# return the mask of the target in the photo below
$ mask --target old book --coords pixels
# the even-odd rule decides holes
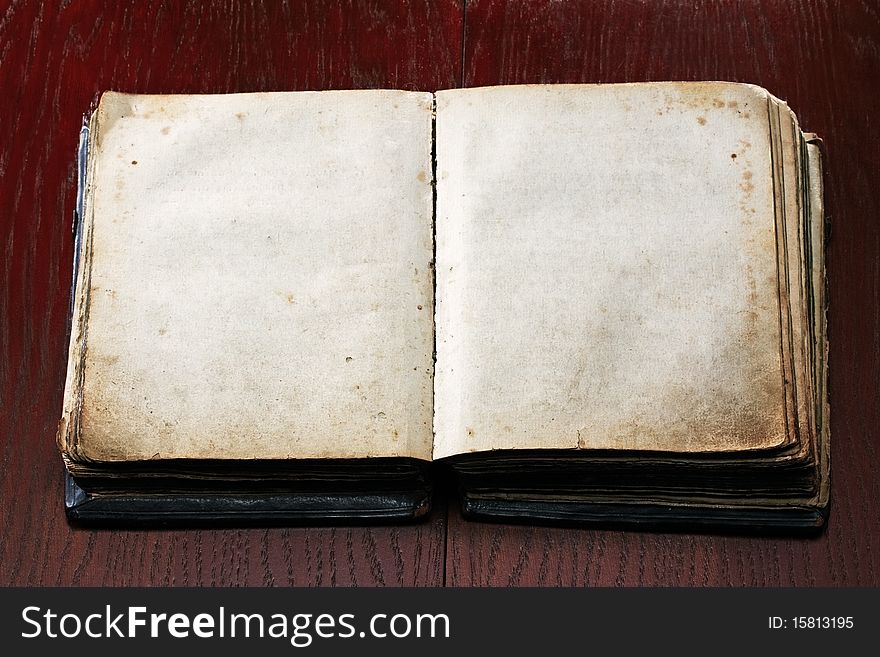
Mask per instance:
[[[494,87],[421,93],[388,90],[172,96],[105,94],[83,131],[69,365],[58,440],[68,473],[67,509],[72,519],[187,522],[414,518],[428,513],[435,469],[454,469],[465,513],[477,517],[655,525],[814,528],[822,526],[830,499],[822,182],[818,138],[802,132],[787,105],[755,85],[708,82]]]

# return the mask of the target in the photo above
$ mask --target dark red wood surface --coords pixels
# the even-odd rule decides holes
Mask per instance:
[[[877,102],[880,97],[880,7],[877,2],[833,1],[722,2],[607,0],[572,2],[453,0],[204,3],[203,7],[171,2],[0,2],[0,422],[0,584],[189,585],[289,584],[484,585],[877,585],[880,581],[880,394],[880,147]],[[826,200],[833,227],[829,246],[833,507],[827,532],[815,539],[659,534],[483,524],[464,521],[445,489],[427,523],[400,527],[145,531],[70,529],[62,514],[61,463],[53,442],[64,378],[74,176],[73,154],[80,118],[101,90],[180,93],[370,87],[421,89],[527,82],[608,82],[664,79],[726,79],[759,83],[792,104],[804,128],[819,133],[826,143]]]

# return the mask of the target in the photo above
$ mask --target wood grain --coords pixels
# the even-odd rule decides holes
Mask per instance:
[[[874,2],[821,1],[693,3],[689,0],[641,1],[608,0],[530,3],[468,0],[465,17],[464,86],[528,83],[719,79],[758,83],[790,103],[804,128],[818,133],[826,143],[826,202],[833,230],[828,248],[830,307],[830,386],[832,434],[832,510],[828,529],[819,539],[772,539],[674,534],[649,534],[476,524],[464,521],[454,507],[449,513],[447,583],[454,585],[772,585],[877,585],[880,580],[880,481],[876,467],[880,443],[880,257],[880,145],[875,107],[880,81],[880,7]]]
[[[0,235],[0,437],[0,584],[119,585],[176,584],[355,584],[434,585],[442,583],[446,508],[442,501],[427,523],[391,528],[341,528],[174,531],[88,531],[69,528],[62,512],[61,462],[53,441],[64,380],[69,283],[72,251],[70,224],[74,199],[74,152],[82,116],[102,90],[166,93],[381,87],[428,90],[455,85],[460,78],[462,6],[457,0],[394,2],[370,1],[191,3],[155,2],[80,2],[44,3],[33,0],[0,2]]]

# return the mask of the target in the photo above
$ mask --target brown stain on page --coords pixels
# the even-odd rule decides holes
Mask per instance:
[[[687,108],[691,110],[703,110],[704,114],[696,119],[700,125],[706,125],[708,121],[708,116],[713,112],[728,110],[735,113],[744,119],[749,119],[751,115],[748,102],[744,100],[728,100],[724,98],[734,86],[727,83],[673,83],[674,92],[665,94],[663,99],[664,105],[656,110],[657,116],[662,116],[677,109]]]
[[[753,173],[748,169],[743,172],[742,177],[742,181],[739,185],[740,189],[744,192],[747,198],[743,201],[747,201],[749,196],[751,195],[754,189],[754,185],[751,181]]]
[[[762,382],[757,382],[757,388],[751,399],[729,397],[713,407],[693,408],[690,395],[671,392],[663,402],[687,410],[673,422],[657,425],[639,421],[622,422],[610,430],[609,434],[618,448],[631,449],[658,449],[664,451],[674,444],[676,451],[695,452],[704,452],[753,449],[781,444],[785,439],[784,421],[775,391],[766,390]],[[578,431],[578,447],[583,448],[586,442]]]

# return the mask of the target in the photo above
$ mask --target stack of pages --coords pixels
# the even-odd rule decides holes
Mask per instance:
[[[413,518],[429,512],[436,461],[455,469],[465,513],[478,517],[671,527],[821,528],[830,498],[822,180],[818,139],[802,132],[787,105],[754,85],[708,82],[475,88],[436,92],[358,91],[169,96],[105,94],[82,134],[75,273],[68,372],[58,440],[68,472],[67,505],[70,518],[95,521],[311,521]]]

